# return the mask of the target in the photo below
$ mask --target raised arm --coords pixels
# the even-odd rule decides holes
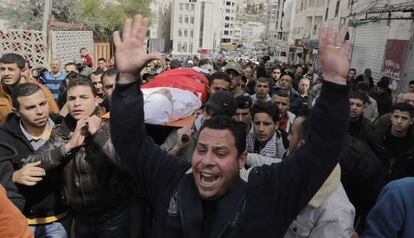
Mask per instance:
[[[320,31],[320,38],[319,59],[324,75],[325,81],[323,84],[320,96],[312,110],[309,129],[309,135],[305,143],[288,159],[279,164],[257,168],[256,178],[262,180],[275,182],[275,190],[269,190],[269,196],[274,197],[275,206],[280,206],[277,212],[277,216],[282,218],[281,222],[288,226],[299,212],[309,201],[319,189],[334,168],[338,162],[347,130],[349,114],[349,104],[347,96],[348,89],[346,85],[346,77],[349,66],[348,57],[349,59],[350,45],[348,44],[342,45],[341,37],[338,33],[334,33],[330,28],[322,27]]]
[[[147,62],[159,58],[158,54],[147,54],[143,46],[149,23],[148,19],[140,16],[135,16],[134,21],[128,19],[124,22],[122,36],[122,40],[118,31],[114,32],[113,36],[116,49],[116,63],[120,72],[118,83],[112,97],[111,112],[111,117],[110,121],[112,142],[121,159],[125,162],[133,177],[137,184],[144,186],[151,200],[155,199],[155,190],[164,188],[166,183],[173,183],[175,178],[179,178],[190,167],[188,163],[183,161],[177,160],[158,147],[146,134],[144,123],[143,97],[142,92],[139,87],[138,79],[140,70],[145,66]]]

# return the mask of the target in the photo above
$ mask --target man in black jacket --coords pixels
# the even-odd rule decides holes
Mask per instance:
[[[414,139],[413,128],[412,126],[414,122],[414,107],[408,103],[402,102],[394,105],[391,114],[391,123],[389,126],[377,127],[369,134],[368,141],[369,144],[381,161],[384,173],[386,183],[396,179],[401,179],[401,178],[414,176]]]
[[[67,237],[68,235],[66,224],[69,220],[68,212],[68,208],[63,205],[61,195],[62,183],[61,176],[62,168],[58,167],[45,173],[45,170],[39,167],[39,162],[25,164],[25,160],[42,146],[49,138],[52,127],[56,124],[60,123],[62,117],[55,115],[49,115],[49,106],[45,95],[39,86],[29,83],[24,83],[16,86],[11,93],[14,113],[8,115],[4,124],[0,129],[0,136],[3,146],[0,147],[0,157],[4,159],[0,162],[1,178],[2,185],[7,189],[8,195],[13,202],[22,209],[23,213],[26,217],[35,237]],[[14,196],[10,197],[11,190],[12,192],[15,184],[18,189],[18,194],[24,196],[26,203],[24,210]],[[12,150],[14,153],[7,156]]]
[[[109,127],[108,123],[103,122],[97,111],[99,99],[92,82],[83,76],[79,76],[69,82],[67,90],[67,105],[69,113],[63,122],[53,128],[50,138],[44,146],[36,153],[28,158],[25,163],[41,161],[40,166],[48,172],[58,167],[63,167],[63,185],[66,202],[72,210],[75,224],[74,229],[75,237],[129,237],[129,223],[128,204],[132,189],[123,165],[119,160],[111,143]]]
[[[191,163],[176,159],[156,146],[146,135],[144,124],[143,97],[136,78],[141,68],[150,60],[157,59],[158,54],[146,54],[143,45],[149,21],[137,15],[132,23],[131,18],[125,21],[121,38],[118,31],[114,33],[117,63],[120,71],[119,80],[112,99],[111,130],[114,145],[121,158],[126,164],[135,182],[142,185],[151,204],[154,209],[152,231],[153,237],[282,237],[293,220],[319,189],[337,163],[347,130],[349,110],[346,81],[349,66],[348,59],[351,45],[343,46],[339,36],[328,28],[321,28],[319,55],[321,64],[326,78],[319,99],[314,108],[310,131],[311,141],[302,146],[290,159],[278,164],[252,169],[247,183],[239,179],[239,170],[244,166],[246,158],[244,130],[228,117],[214,117],[205,123],[200,130],[196,148]]]

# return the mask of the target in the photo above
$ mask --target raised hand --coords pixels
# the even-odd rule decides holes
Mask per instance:
[[[103,119],[95,115],[93,115],[87,119],[87,123],[88,133],[89,131],[90,135],[94,135],[96,131],[100,128],[102,120]]]
[[[77,122],[77,124],[73,133],[71,136],[71,138],[64,148],[66,153],[68,153],[77,148],[81,146],[84,142],[86,137],[89,133],[88,130],[88,126],[87,124],[89,117],[85,117],[87,118],[79,119]]]
[[[350,66],[349,62],[349,58],[351,50],[351,45],[348,41],[343,45],[343,34],[337,32],[335,33],[330,27],[322,26],[319,32],[319,62],[321,65],[325,80],[328,81],[339,84],[346,85],[346,80],[348,72]]]
[[[161,57],[157,54],[147,54],[144,47],[147,30],[149,26],[149,18],[144,18],[140,15],[135,15],[133,22],[130,18],[126,19],[123,25],[122,40],[119,32],[115,31],[113,34],[113,38],[116,49],[115,55],[117,67],[120,73],[119,83],[128,83],[133,82],[137,79],[139,72],[149,61],[159,59]]]
[[[46,175],[46,173],[44,169],[40,167],[37,166],[39,166],[41,162],[39,160],[38,162],[30,163],[27,164],[20,169],[15,171],[12,176],[12,182],[28,186],[33,186],[35,185],[42,180],[42,177]]]

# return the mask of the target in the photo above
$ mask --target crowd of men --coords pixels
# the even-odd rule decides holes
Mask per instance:
[[[50,71],[31,70],[28,61],[17,53],[0,54],[0,202],[4,208],[0,213],[0,234],[12,237],[288,237],[414,237],[414,206],[411,200],[414,193],[414,155],[414,81],[410,81],[408,90],[393,100],[389,78],[374,79],[369,68],[358,76],[356,70],[349,67],[350,46],[329,28],[322,28],[320,34],[320,69],[307,65],[290,65],[273,62],[267,57],[260,58],[258,65],[248,61],[225,61],[222,54],[212,59],[194,57],[190,62],[144,52],[143,46],[148,20],[138,16],[124,23],[122,35],[114,33],[116,55],[109,60],[100,58],[95,66],[86,48],[80,49],[80,61],[64,64],[64,72],[58,59],[51,60]],[[177,129],[168,128],[168,134],[156,145],[144,122],[143,96],[140,86],[164,71],[185,67],[203,72],[208,79],[208,100],[196,114],[195,122]]]

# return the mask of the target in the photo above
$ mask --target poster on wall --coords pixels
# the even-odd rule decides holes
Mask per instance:
[[[386,49],[382,71],[382,76],[386,76],[392,79],[397,81],[401,80],[404,71],[404,67],[406,62],[408,49],[409,45],[409,40],[400,40],[388,39],[387,42]]]

